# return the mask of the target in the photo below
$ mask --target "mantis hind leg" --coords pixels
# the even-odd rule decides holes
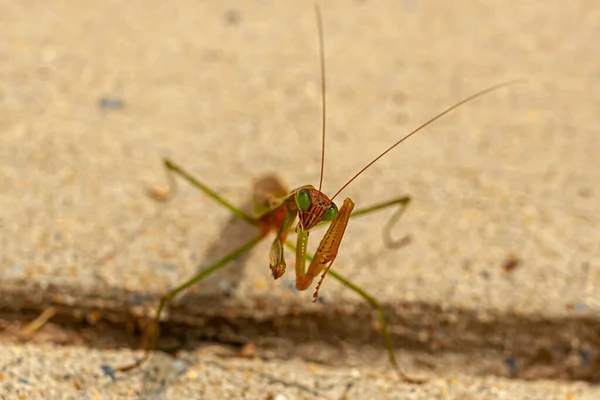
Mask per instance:
[[[398,248],[404,246],[410,241],[410,236],[406,235],[399,239],[393,239],[392,234],[393,229],[406,210],[411,201],[411,196],[403,196],[384,202],[380,203],[364,208],[359,209],[353,212],[349,217],[352,218],[364,215],[390,207],[397,206],[398,208],[390,218],[384,227],[382,232],[385,245],[390,248]]]
[[[217,193],[201,182],[189,173],[169,159],[164,159],[164,166],[167,173],[167,177],[169,184],[169,189],[168,193],[158,193],[155,191],[151,191],[152,198],[162,201],[167,201],[173,198],[177,191],[177,181],[175,180],[175,176],[179,176],[185,180],[190,184],[203,192],[213,199],[218,203],[231,211],[233,214],[251,224],[256,225],[258,224],[258,219],[251,216],[246,213],[226,200]]]
[[[143,357],[132,364],[115,369],[118,371],[128,371],[134,369],[142,364],[148,359],[150,352],[155,349],[157,340],[159,334],[160,320],[163,310],[168,301],[172,299],[180,293],[204,279],[233,260],[241,256],[250,250],[264,237],[266,232],[263,232],[256,237],[235,250],[215,263],[211,265],[184,283],[171,290],[161,297],[153,322],[152,329],[150,333],[150,337],[147,343]],[[169,184],[169,189],[167,193],[161,193],[153,190],[150,194],[157,200],[162,201],[169,201],[174,197],[177,191],[177,182],[175,177],[179,176],[195,187],[203,192],[223,206],[229,209],[233,214],[251,224],[258,225],[260,220],[249,215],[233,205],[182,168],[166,158],[164,164]]]
[[[384,344],[388,354],[388,358],[390,363],[402,380],[406,382],[419,384],[424,382],[426,380],[412,377],[405,373],[400,367],[395,356],[393,343],[389,332],[387,320],[380,303],[376,298],[338,273],[332,270],[331,269],[328,273],[341,283],[341,284],[355,292],[373,306],[377,312],[381,327]],[[290,242],[286,242],[286,246],[296,252],[296,246]],[[307,260],[312,261],[313,257],[307,254],[305,256]]]
[[[164,308],[167,302],[183,291],[204,279],[233,260],[241,256],[245,253],[252,249],[255,245],[259,243],[263,236],[259,236],[249,241],[220,260],[208,267],[192,278],[175,288],[171,290],[161,297],[154,319],[151,333],[143,357],[132,364],[115,369],[118,371],[128,371],[136,368],[142,364],[148,359],[150,352],[155,349],[160,327],[160,319]]]
[[[374,297],[344,277],[333,271],[328,272],[332,276],[345,286],[353,291],[362,297],[374,307],[378,314],[385,346],[388,353],[389,362],[403,381],[410,383],[425,383],[424,379],[412,377],[404,372],[399,365],[396,359],[392,340],[389,331],[386,317],[380,304]]]

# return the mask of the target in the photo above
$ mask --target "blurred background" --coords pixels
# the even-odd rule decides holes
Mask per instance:
[[[323,2],[328,103],[326,159],[323,191],[331,196],[356,172],[405,134],[446,107],[483,88],[519,77],[525,81],[477,99],[405,142],[353,182],[335,201],[351,196],[359,207],[409,194],[413,201],[394,231],[394,236],[410,235],[411,243],[400,249],[387,249],[380,233],[392,211],[384,211],[350,222],[334,269],[381,301],[398,351],[408,369],[435,376],[455,375],[600,380],[600,206],[600,150],[598,105],[600,101],[600,8],[594,2],[436,1],[355,0]],[[3,316],[0,337],[7,360],[31,348],[16,343],[55,343],[97,350],[134,349],[139,346],[139,327],[153,311],[159,296],[217,260],[253,235],[255,231],[207,196],[182,181],[177,197],[167,206],[148,197],[147,188],[167,188],[161,159],[168,157],[236,205],[248,207],[254,181],[265,173],[277,173],[289,188],[318,183],[320,164],[320,83],[316,21],[311,1],[161,1],[100,2],[0,1],[0,311]],[[163,346],[186,340],[188,351],[221,342],[235,353],[251,344],[262,359],[284,360],[292,358],[334,367],[380,368],[388,362],[375,313],[361,298],[328,276],[322,288],[320,305],[311,304],[312,289],[299,294],[294,287],[292,253],[288,274],[274,283],[268,265],[268,240],[247,256],[176,300],[163,325]],[[49,308],[53,319],[24,339],[23,326]],[[131,351],[93,355],[132,360]],[[313,251],[321,235],[311,235]]]

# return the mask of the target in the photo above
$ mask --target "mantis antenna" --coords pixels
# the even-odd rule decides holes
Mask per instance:
[[[504,87],[523,81],[523,79],[516,79],[494,85],[473,94],[449,107],[436,115],[403,137],[384,151],[377,157],[365,166],[348,181],[329,199],[333,200],[338,195],[351,183],[366,170],[385,155],[401,143],[416,133],[422,130],[447,114],[455,110],[461,106],[477,98]]]
[[[315,10],[318,32],[318,38],[320,54],[321,84],[322,121],[322,131],[321,160],[321,164],[319,184],[319,191],[321,191],[322,187],[324,173],[325,153],[326,120],[326,88],[324,46],[324,40],[323,27],[321,13],[319,6],[315,2]]]

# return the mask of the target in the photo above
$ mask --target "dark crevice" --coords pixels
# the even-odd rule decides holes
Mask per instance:
[[[492,353],[506,364],[506,370],[498,374],[528,379],[562,379],[600,382],[600,318],[575,314],[558,317],[550,317],[497,312],[455,308],[443,308],[438,305],[423,303],[383,304],[397,350],[421,353],[435,357],[450,353],[472,356],[475,363],[480,352]],[[274,308],[268,305],[278,304],[274,296],[266,295],[245,299],[242,305],[234,298],[216,297],[190,293],[168,307],[168,318],[161,325],[160,347],[173,350],[182,346],[192,348],[203,340],[238,346],[250,343],[287,342],[291,348],[308,343],[322,343],[335,348],[341,346],[383,346],[380,332],[376,328],[374,311],[366,302],[343,306],[287,305]],[[61,333],[52,334],[52,327],[38,333],[32,340],[46,340],[65,345],[83,345],[94,348],[139,348],[141,329],[149,323],[142,310],[154,310],[158,298],[146,298],[115,289],[97,288],[83,291],[81,287],[48,287],[41,290],[26,282],[4,282],[0,298],[0,338],[18,340],[17,336],[11,336],[11,324],[19,325],[36,317],[50,305],[57,310],[50,326],[59,327]],[[482,369],[481,374],[490,374],[489,370]],[[277,354],[284,358],[285,351]]]

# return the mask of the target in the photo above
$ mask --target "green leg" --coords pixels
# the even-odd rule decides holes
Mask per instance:
[[[167,302],[184,290],[192,286],[221,268],[231,261],[239,257],[253,248],[263,238],[260,236],[251,240],[228,255],[207,268],[189,280],[162,296],[154,319],[152,331],[144,356],[133,364],[126,366],[117,368],[116,371],[129,371],[139,366],[146,361],[151,351],[154,350],[159,333],[160,319],[162,312]]]
[[[170,189],[167,198],[169,199],[173,197],[177,190],[177,183],[173,175],[178,175],[184,179],[193,186],[197,188],[231,211],[234,215],[247,222],[254,225],[258,225],[260,220],[261,216],[269,213],[280,207],[292,194],[288,195],[281,198],[280,202],[267,209],[258,217],[254,217],[246,213],[226,200],[217,193],[202,183],[178,165],[168,159],[164,159],[164,166],[166,170]]]
[[[137,367],[146,361],[151,351],[156,347],[156,343],[159,333],[159,325],[162,312],[167,302],[184,290],[197,283],[228,263],[244,254],[254,247],[265,236],[260,236],[251,240],[225,257],[184,283],[162,296],[154,319],[151,335],[144,356],[136,362],[130,365],[115,369],[118,371],[127,371]],[[169,192],[165,199],[169,200],[176,194],[177,188],[177,183],[174,175],[178,175],[228,209],[235,215],[249,223],[254,225],[258,225],[260,218],[254,218],[233,205],[170,160],[164,159],[164,165],[167,172],[167,176],[169,183]],[[280,206],[279,204],[265,211],[267,213]],[[283,203],[287,197],[282,200]]]
[[[375,308],[378,314],[385,346],[388,353],[389,360],[395,370],[403,381],[410,383],[423,383],[424,380],[411,377],[402,371],[395,357],[393,342],[389,333],[387,321],[380,303],[371,295],[344,277],[333,270],[327,272],[345,286],[361,296]],[[296,251],[296,246],[292,243],[286,241],[286,246],[293,251]],[[306,253],[306,258],[309,262],[314,258]]]
[[[394,227],[403,214],[410,203],[411,199],[409,196],[404,196],[399,198],[394,199],[381,203],[376,204],[365,208],[359,209],[353,212],[350,217],[355,217],[367,214],[393,206],[398,206],[398,208],[387,222],[383,229],[384,242],[388,248],[398,248],[405,245],[410,241],[409,236],[405,236],[400,239],[396,240],[393,239],[391,234]]]
[[[371,295],[345,278],[334,271],[330,269],[329,274],[339,281],[345,286],[358,294],[371,304],[377,311],[381,326],[384,343],[388,353],[389,360],[396,372],[403,381],[411,383],[422,383],[425,381],[407,375],[400,367],[395,356],[393,343],[389,333],[387,321],[380,303]]]
[[[168,197],[171,199],[177,190],[177,184],[173,175],[175,174],[181,177],[187,181],[192,185],[205,193],[223,206],[227,208],[235,215],[249,223],[255,225],[258,223],[259,220],[247,214],[226,200],[217,193],[209,188],[183,169],[168,159],[164,159],[164,163],[167,173],[170,189]]]

